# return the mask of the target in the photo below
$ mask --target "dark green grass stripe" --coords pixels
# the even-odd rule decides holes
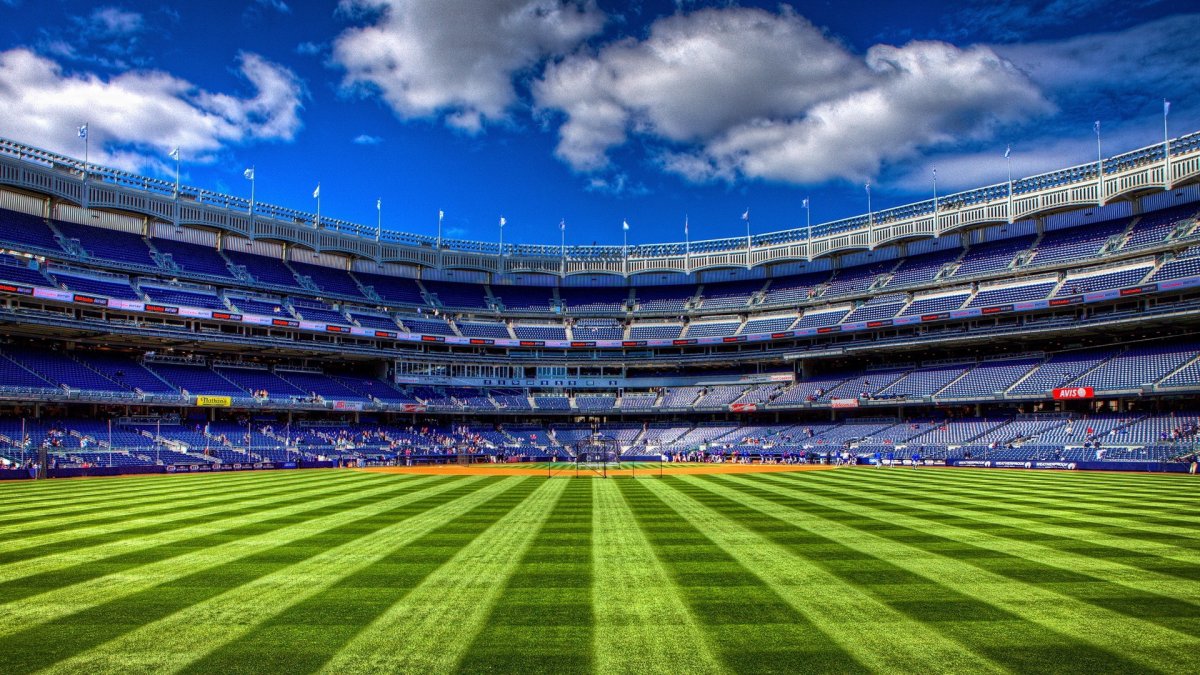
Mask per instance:
[[[1000,576],[1023,583],[1044,583],[1052,591],[1092,605],[1151,622],[1172,630],[1187,632],[1200,630],[1200,605],[1181,599],[1118,584],[1079,570],[1090,569],[1089,560],[1105,560],[1103,553],[1094,551],[1095,546],[1068,551],[1081,558],[1078,568],[1070,569],[1037,561],[992,547],[978,545],[900,525],[887,518],[868,515],[871,509],[919,518],[933,525],[1020,543],[1048,546],[1047,542],[1062,541],[1060,537],[1031,531],[985,520],[966,518],[932,509],[916,509],[864,494],[805,485],[804,492],[861,508],[837,509],[840,513],[856,516],[848,525],[878,536],[921,549],[933,554],[958,560]],[[740,479],[735,482],[750,484],[750,480]],[[763,481],[777,482],[767,476]]]
[[[865,483],[882,490],[902,486],[909,498],[921,500],[930,505],[956,508],[968,503],[983,504],[985,509],[1010,508],[1018,510],[1023,516],[1038,515],[1044,524],[1074,527],[1086,521],[1095,529],[1128,538],[1160,543],[1167,539],[1174,539],[1170,543],[1186,549],[1194,549],[1200,545],[1200,539],[1191,538],[1181,526],[1187,526],[1182,517],[1142,515],[1135,513],[1133,508],[1112,495],[1098,506],[1084,500],[1045,496],[1031,498],[1028,492],[1009,493],[1001,487],[982,486],[978,488],[965,488],[953,485],[932,487],[922,482],[916,473],[929,474],[933,471],[916,472],[909,470],[880,470],[864,469],[843,473],[842,480],[830,480],[824,476],[814,477],[811,484],[819,484],[838,489],[852,489]],[[1041,486],[1044,493],[1052,492],[1048,486]],[[1033,515],[1028,509],[1046,512]],[[1175,528],[1173,532],[1164,531],[1164,527]]]
[[[617,483],[644,535],[701,628],[714,652],[734,672],[861,672],[865,670],[852,654],[843,649],[775,592],[770,586],[689,522],[639,481],[618,479]]]
[[[164,561],[200,549],[262,532],[264,525],[291,524],[292,518],[322,513],[323,507],[291,512],[256,522],[161,543],[26,576],[0,583],[0,603],[8,603],[52,589],[61,588],[129,570],[144,565]],[[334,499],[363,492],[362,485],[356,484],[333,489],[312,490],[298,495],[289,490],[290,498],[274,502],[245,505],[221,513],[198,517],[197,523],[215,524],[222,520],[261,513],[266,517],[278,510],[301,506],[319,499],[324,500]],[[386,492],[381,495],[373,494],[335,504],[341,510],[370,503],[374,500],[403,495],[435,485],[438,482],[423,480],[403,480],[399,490]],[[122,541],[126,536],[118,536],[113,541]],[[176,528],[168,526],[161,531],[169,531]],[[71,551],[71,547],[64,547],[61,551]]]
[[[569,483],[509,578],[504,591],[491,608],[483,628],[464,653],[456,668],[460,672],[587,672],[593,669],[594,612],[592,602],[593,480],[578,480]]]
[[[488,484],[508,480],[506,489],[482,504],[466,511],[407,545],[400,547],[381,559],[344,577],[334,584],[290,607],[256,627],[237,641],[226,645],[189,665],[183,672],[198,673],[243,671],[248,664],[270,664],[269,669],[277,672],[304,673],[319,670],[351,639],[480,534],[522,503],[543,482],[523,477],[485,478]],[[278,645],[287,645],[287,650],[280,650]]]
[[[1043,495],[1051,499],[1065,499],[1086,500],[1099,506],[1112,497],[1134,500],[1138,503],[1170,508],[1184,506],[1194,500],[1186,495],[1190,489],[1194,495],[1195,486],[1186,476],[1141,474],[1130,477],[1099,473],[1039,472],[1012,471],[991,469],[939,469],[915,471],[907,470],[920,475],[922,480],[943,486],[960,487],[966,486],[998,491],[1005,490],[1007,494],[1029,498],[1036,498]],[[864,467],[855,471],[875,472],[900,471],[905,469],[868,469]],[[1146,489],[1146,483],[1153,483],[1154,487]]]
[[[223,492],[187,504],[156,510],[152,516],[144,514],[128,527],[108,529],[95,533],[82,533],[78,537],[50,542],[7,551],[0,551],[0,575],[5,565],[69,551],[76,551],[111,543],[124,541],[134,537],[157,534],[212,522],[219,519],[241,516],[278,505],[290,505],[304,502],[303,489],[322,486],[322,481],[284,484],[272,490],[258,491],[251,489],[230,494]],[[337,494],[347,494],[363,489],[369,482],[357,480],[347,480],[333,483],[342,489]],[[112,515],[105,517],[122,523],[119,503],[109,506]],[[247,505],[247,501],[259,501],[276,497],[283,499],[265,504]],[[208,509],[205,513],[191,513],[201,508]],[[72,528],[63,528],[63,532],[70,532]],[[301,496],[296,496],[299,489]]]
[[[290,471],[270,472],[240,472],[229,474],[186,474],[173,476],[161,475],[125,478],[109,477],[84,480],[75,479],[45,481],[52,488],[37,496],[24,495],[19,498],[11,491],[13,482],[0,483],[0,494],[8,498],[0,498],[0,509],[14,513],[29,513],[38,515],[47,509],[55,509],[67,504],[95,504],[117,499],[137,499],[143,497],[170,495],[175,492],[208,489],[216,485],[235,487],[241,484],[267,484],[271,482],[289,480]],[[230,481],[219,481],[228,477]],[[310,473],[331,473],[314,471]]]
[[[703,505],[757,533],[885,603],[900,612],[1006,668],[1020,672],[1106,672],[1116,670],[1136,672],[1145,670],[1121,655],[1094,646],[1026,620],[1002,608],[950,588],[934,580],[800,526],[765,513],[710,489],[705,483],[721,485],[841,525],[853,527],[856,516],[745,485],[731,485],[732,481],[703,477],[696,481],[666,480],[664,484]],[[867,643],[872,639],[901,639],[905,636],[863,636]]]
[[[1149,522],[1140,522],[1142,518],[1131,519],[1122,515],[1120,502],[1113,502],[1101,509],[1095,509],[1069,500],[1053,505],[1034,503],[1028,507],[1036,512],[1022,508],[1020,504],[1029,504],[1028,500],[990,496],[980,492],[966,492],[959,490],[936,492],[926,489],[917,489],[909,483],[905,473],[891,476],[892,480],[864,480],[873,491],[902,494],[906,499],[923,502],[933,508],[974,509],[986,514],[1012,515],[1017,518],[1034,521],[1041,525],[1073,528],[1124,539],[1136,546],[1137,541],[1178,548],[1178,554],[1190,554],[1200,550],[1200,540],[1187,535],[1178,522],[1167,523],[1164,527],[1171,527],[1170,532]],[[824,481],[818,478],[806,485],[824,485],[835,490],[859,488]],[[964,524],[972,521],[968,517],[943,514],[947,518],[957,518]],[[793,476],[780,479],[795,481]],[[1145,516],[1146,521],[1156,520]]]
[[[857,494],[805,485],[804,496],[791,496],[764,489],[753,479],[734,477],[722,482],[741,492],[857,530],[938,556],[954,560],[1020,583],[1038,584],[1050,591],[1091,605],[1157,624],[1169,629],[1186,631],[1200,627],[1200,606],[1181,600],[1120,585],[1093,575],[1025,558],[1005,551],[961,541],[923,529],[903,526],[891,519],[867,515],[881,500]],[[953,523],[954,517],[942,518],[938,513],[927,517],[933,525],[963,527]],[[993,528],[986,525],[963,528],[992,535]],[[834,501],[814,502],[808,494]],[[843,508],[832,503],[851,504],[862,508]],[[1149,611],[1147,607],[1159,607],[1158,611]]]
[[[1062,552],[1117,562],[1145,571],[1164,574],[1191,581],[1200,581],[1200,564],[1138,549],[1132,541],[1132,548],[1103,544],[1088,537],[1086,533],[1095,533],[1125,539],[1173,545],[1173,534],[1156,531],[1139,531],[1131,536],[1123,526],[1094,524],[1081,514],[1077,519],[1067,505],[1054,516],[1010,508],[1001,503],[982,505],[957,499],[941,498],[926,492],[915,492],[910,486],[884,485],[884,481],[872,482],[869,487],[872,495],[894,495],[904,502],[874,499],[875,508],[897,514],[925,518],[942,524],[997,536],[1014,541],[1033,543]],[[1040,526],[1071,527],[1078,535],[1054,534],[1041,532],[1031,526]],[[1003,516],[1029,523],[1025,526],[994,522],[995,516]],[[943,507],[978,515],[971,517],[959,516],[946,512]],[[911,502],[929,506],[912,506]]]
[[[271,482],[260,485],[251,483],[222,486],[215,490],[174,492],[167,496],[127,501],[117,498],[94,504],[78,510],[85,513],[65,513],[43,518],[29,519],[39,525],[32,527],[26,526],[13,533],[5,533],[0,555],[15,548],[13,544],[42,535],[81,531],[118,523],[131,523],[137,521],[151,521],[165,515],[179,514],[229,503],[233,501],[287,493],[310,486],[358,483],[365,486],[368,481],[360,477],[347,475],[337,477],[305,476],[282,482]],[[0,565],[5,561],[0,557]]]
[[[6,637],[5,673],[28,673],[41,669],[162,618],[340,545],[350,542],[476,491],[486,483],[457,477],[439,477],[431,482],[402,482],[391,495],[372,495],[284,515],[224,534],[208,542],[195,542],[188,550],[229,543],[231,536],[242,537],[266,534],[281,527],[312,521],[356,508],[369,506],[389,497],[399,497],[438,484],[455,486],[421,499],[366,516],[351,523],[253,552],[224,564],[210,567],[165,583],[97,605]],[[270,644],[271,649],[280,649],[282,644]],[[235,667],[221,672],[244,669]]]

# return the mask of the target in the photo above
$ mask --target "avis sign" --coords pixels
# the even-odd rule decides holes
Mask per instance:
[[[1067,388],[1057,388],[1053,390],[1053,399],[1060,400],[1091,399],[1094,397],[1094,389],[1091,387],[1069,387]]]

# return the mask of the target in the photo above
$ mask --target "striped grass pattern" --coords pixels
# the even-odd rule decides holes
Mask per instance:
[[[1200,672],[1200,483],[1185,476],[1052,473],[957,470],[854,469],[837,471],[599,479],[372,474],[349,471],[282,472],[0,484],[0,673],[473,672]]]

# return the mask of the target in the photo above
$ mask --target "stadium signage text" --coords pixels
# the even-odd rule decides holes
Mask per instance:
[[[198,395],[196,398],[196,405],[202,407],[232,407],[232,398],[228,396]]]
[[[1053,399],[1060,400],[1093,399],[1095,390],[1091,387],[1068,387],[1066,388],[1057,388],[1053,390]]]

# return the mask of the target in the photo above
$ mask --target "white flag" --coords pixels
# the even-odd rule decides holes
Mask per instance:
[[[561,219],[563,220],[560,220],[560,231],[565,231],[565,219]]]
[[[745,212],[742,215],[742,219],[747,221],[749,220],[749,216],[750,212],[748,207]]]
[[[439,220],[442,220],[444,217],[444,210],[439,210],[439,215],[438,213]]]
[[[319,199],[320,195],[320,183],[318,183],[312,195],[314,199]]]
[[[88,135],[88,124],[86,123],[78,128],[78,134],[79,138],[83,139],[87,139]]]
[[[255,180],[255,170],[252,168],[245,169],[243,174],[246,179],[251,181]]]
[[[1094,129],[1096,134],[1099,135],[1100,133],[1101,128],[1101,124],[1099,120],[1094,121]]]
[[[507,221],[505,217],[501,216],[499,220],[499,224],[501,228],[502,227],[505,226]]]
[[[381,199],[377,199],[377,210],[381,210]]]
[[[1164,117],[1169,115],[1170,108],[1171,102],[1165,99],[1164,98],[1163,105],[1163,113]]]
[[[802,206],[803,208],[808,209],[810,204],[809,199],[810,198],[804,198],[802,202]]]
[[[1011,144],[1007,146],[1005,151],[1004,156],[1006,159],[1010,157],[1012,148],[1011,149]]]
[[[629,224],[627,220],[623,220],[623,230],[627,232],[630,228]]]
[[[689,217],[685,216],[685,235],[686,237],[689,233],[689,225],[688,218]]]
[[[177,146],[168,154],[172,159],[179,160],[180,158],[180,150]]]

